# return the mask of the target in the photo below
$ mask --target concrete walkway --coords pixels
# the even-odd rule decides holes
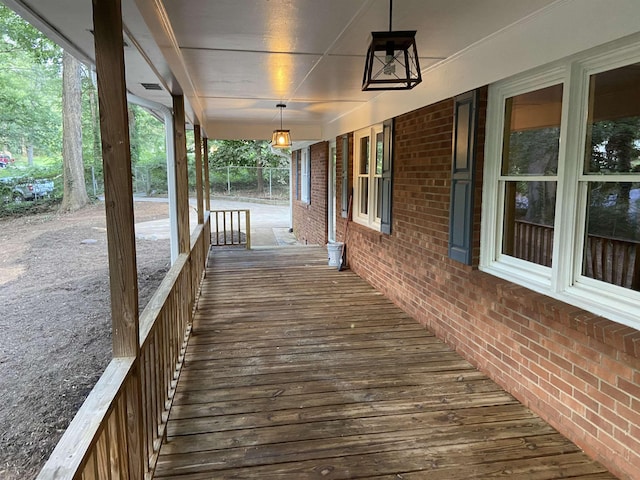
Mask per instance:
[[[293,234],[289,233],[290,223],[289,205],[275,205],[227,200],[211,199],[211,210],[231,210],[246,209],[250,210],[251,226],[251,238],[252,248],[276,246],[298,245],[297,241]],[[146,239],[169,239],[169,218],[146,222],[136,223],[136,237]],[[197,223],[196,199],[191,199],[190,218],[191,232],[196,227]],[[136,197],[134,201],[167,202],[167,198],[143,197]]]

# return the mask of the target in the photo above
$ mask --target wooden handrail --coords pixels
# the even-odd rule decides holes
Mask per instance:
[[[247,249],[251,249],[250,214],[250,210],[246,209],[239,209],[235,210],[215,210],[211,211],[212,219],[212,233],[211,246],[240,246],[244,245]],[[244,232],[243,229],[243,219],[244,221]]]
[[[111,361],[69,426],[37,478],[41,480],[62,479],[140,479],[152,477],[162,440],[165,435],[166,424],[185,350],[201,282],[204,275],[211,231],[210,218],[207,214],[203,225],[198,226],[191,238],[191,251],[180,255],[140,316],[140,357],[115,358]],[[143,444],[139,446],[139,438],[143,438]]]
[[[544,225],[520,220],[515,220],[513,230],[514,238],[512,243],[514,252],[509,253],[513,256],[545,266],[551,266],[553,246],[553,226]]]
[[[640,290],[640,242],[606,236],[589,234],[586,241],[583,268],[583,275],[612,284],[635,290]],[[512,244],[513,252],[504,252],[521,259],[547,266],[551,266],[554,227],[521,220],[515,220],[513,230],[514,237]]]
[[[640,242],[599,235],[588,235],[585,249],[589,254],[584,256],[584,275],[613,284],[640,291]]]

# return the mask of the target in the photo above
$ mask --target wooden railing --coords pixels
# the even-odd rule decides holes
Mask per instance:
[[[250,210],[246,209],[238,210],[217,210],[211,211],[212,219],[211,218],[213,229],[211,242],[212,246],[225,246],[244,245],[247,249],[251,249],[250,218]]]
[[[514,227],[514,232],[515,238],[513,244],[514,251],[512,256],[546,266],[551,266],[553,246],[553,227],[545,225],[516,220]]]
[[[583,271],[585,276],[635,290],[640,290],[640,242],[629,241],[610,237],[589,235],[586,244],[586,252]]]
[[[588,235],[585,248],[583,271],[583,275],[612,284],[635,290],[640,290],[640,242],[637,242],[610,237],[594,235]],[[513,256],[542,265],[551,266],[553,243],[553,227],[517,220],[514,226]]]
[[[204,225],[199,225],[191,236],[191,253],[180,255],[140,317],[140,351],[138,357],[116,358],[112,360],[71,423],[37,478],[42,480],[59,479],[151,479],[165,430],[168,416],[191,327],[191,322],[204,272],[210,240],[210,218],[206,215]]]

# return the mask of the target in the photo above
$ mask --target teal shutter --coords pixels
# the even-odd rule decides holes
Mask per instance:
[[[452,175],[450,207],[449,248],[449,257],[470,266],[472,262],[472,248],[474,205],[473,199],[474,193],[474,180],[477,121],[477,93],[473,91],[454,98],[454,111],[452,157]]]
[[[341,204],[341,217],[346,218],[348,214],[348,199],[349,195],[348,178],[349,140],[347,135],[342,136],[342,175]]]
[[[300,154],[300,150],[294,152],[295,165],[296,169],[295,174],[295,199],[300,201],[301,196],[300,187],[301,167]]]
[[[381,232],[387,234],[391,234],[392,208],[392,193],[393,161],[393,138],[394,122],[392,118],[384,122],[383,127],[383,154],[382,177],[381,200]]]

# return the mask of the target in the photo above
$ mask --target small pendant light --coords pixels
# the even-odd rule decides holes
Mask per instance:
[[[290,130],[284,130],[282,124],[282,112],[284,108],[287,108],[285,104],[280,103],[275,106],[280,109],[280,128],[273,131],[272,141],[271,143],[272,147],[279,148],[286,148],[291,147],[292,143],[290,134]]]

